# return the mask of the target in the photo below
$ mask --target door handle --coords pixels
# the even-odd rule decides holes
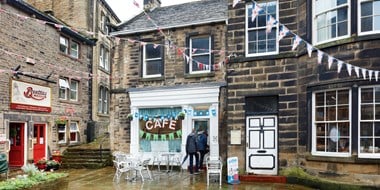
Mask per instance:
[[[259,150],[256,152],[261,153],[266,153],[268,151],[264,150]]]

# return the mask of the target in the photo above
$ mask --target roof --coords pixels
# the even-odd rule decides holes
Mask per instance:
[[[102,2],[103,4],[110,14],[113,16],[117,23],[120,23],[121,21],[118,16],[117,16],[113,10],[105,0],[100,0],[101,4]]]
[[[43,13],[27,3],[21,0],[7,0],[6,3],[19,9],[28,14],[33,15],[38,19],[43,20],[48,22],[62,25],[62,22],[52,16]],[[95,42],[82,35],[71,29],[67,27],[61,28],[61,32],[75,38],[80,41],[90,45],[94,45]]]
[[[181,27],[219,22],[225,22],[227,19],[228,9],[227,0],[204,0],[202,1],[196,1],[188,3],[181,4],[163,7],[158,7],[149,12],[148,13],[149,17],[162,29],[176,28]],[[157,29],[155,25],[147,18],[143,11],[142,13],[127,21],[118,26],[117,32],[112,33],[112,35],[125,34],[130,34],[155,30]]]

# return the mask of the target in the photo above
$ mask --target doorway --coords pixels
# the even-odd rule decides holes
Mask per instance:
[[[9,165],[12,166],[20,167],[24,165],[24,127],[25,127],[24,123],[10,123],[9,126],[9,134],[10,144],[9,161]]]
[[[46,125],[44,124],[34,124],[33,131],[33,156],[34,162],[36,162],[42,158],[46,157]]]
[[[246,153],[246,164],[247,172],[257,174],[274,175],[278,175],[278,153],[277,120],[277,115],[268,115],[266,116],[248,116],[246,119],[246,135],[247,142]]]

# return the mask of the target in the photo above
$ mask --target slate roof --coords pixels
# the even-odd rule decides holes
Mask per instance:
[[[226,21],[228,16],[227,9],[228,7],[227,0],[204,0],[200,1],[196,1],[188,3],[181,4],[163,7],[158,7],[147,13],[155,23],[162,29],[181,27],[200,24],[205,24],[209,23]],[[122,34],[130,34],[155,30],[157,30],[156,26],[152,22],[148,20],[146,15],[142,11],[142,13],[118,26],[118,31],[113,33],[113,35]]]

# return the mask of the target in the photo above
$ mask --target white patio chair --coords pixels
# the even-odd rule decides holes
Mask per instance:
[[[220,158],[217,160],[210,160],[210,159],[209,155],[206,159],[207,177],[207,185],[209,185],[210,177],[211,176],[218,176],[219,178],[219,186],[221,186],[222,180],[222,172],[223,164],[221,158]]]
[[[132,161],[127,159],[123,159],[113,160],[114,164],[114,165],[116,169],[114,176],[113,181],[116,181],[118,184],[120,181],[120,179],[123,173],[125,173],[127,174],[126,179],[129,179],[128,172],[129,172],[135,169],[134,168]]]
[[[156,154],[153,156],[152,167],[155,165],[157,165],[158,172],[159,170],[160,172],[161,163],[164,162],[165,158],[160,154]]]
[[[145,171],[147,171],[148,175],[150,180],[153,180],[151,174],[150,170],[149,169],[148,165],[151,159],[149,158],[150,159],[146,159],[135,167],[134,169],[139,172],[140,175],[143,182],[144,182],[144,177],[142,172]]]
[[[173,167],[176,166],[178,166],[180,170],[181,173],[182,171],[182,164],[181,166],[182,160],[182,154],[180,153],[178,154],[177,154],[171,158],[170,162],[169,160],[169,164],[171,167],[171,171],[170,169],[171,173],[173,171]]]

